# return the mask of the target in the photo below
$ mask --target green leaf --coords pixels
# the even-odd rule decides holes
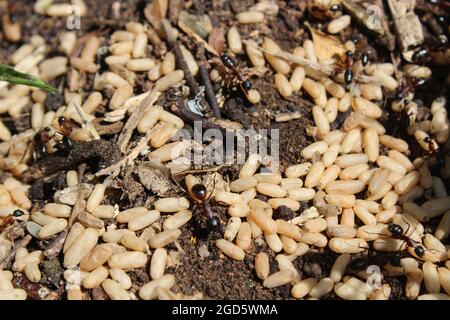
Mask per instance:
[[[22,73],[9,66],[0,64],[0,81],[4,81],[8,82],[12,84],[18,84],[30,86],[39,88],[47,91],[51,93],[57,92],[57,89],[45,83],[45,82],[38,78],[28,74]]]

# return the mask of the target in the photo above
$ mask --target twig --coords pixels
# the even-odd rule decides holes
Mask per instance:
[[[192,75],[176,40],[174,36],[173,32],[171,32],[172,27],[167,19],[161,21],[163,28],[166,35],[166,39],[174,52],[176,60],[178,67],[182,69],[184,73],[185,78],[193,96],[200,97],[201,105],[207,105],[206,100],[202,97],[200,88],[198,84]],[[220,111],[218,108],[217,101],[212,101],[208,95],[208,89],[206,89],[206,92],[209,104],[208,106],[212,111],[215,117],[220,119],[221,117]],[[200,65],[200,75],[202,69]]]
[[[394,25],[397,35],[397,39],[401,49],[403,57],[408,61],[412,63],[412,56],[414,53],[414,48],[424,42],[423,27],[418,17],[414,12],[415,1],[413,0],[396,1],[388,0],[388,4],[393,17]]]
[[[48,259],[52,259],[58,255],[61,251],[63,247],[69,231],[74,222],[77,218],[80,213],[84,211],[86,205],[86,201],[82,198],[81,192],[79,192],[78,199],[73,207],[69,221],[67,226],[65,230],[58,235],[57,237],[49,246],[44,252],[44,254]]]
[[[109,166],[111,165],[120,159],[120,152],[117,146],[114,142],[101,139],[91,141],[74,143],[73,147],[68,154],[64,152],[56,152],[40,159],[19,177],[20,180],[28,183],[66,169],[74,167],[90,159],[96,158],[99,166]]]
[[[242,40],[244,44],[254,48],[262,52],[287,61],[296,64],[312,68],[321,72],[328,76],[334,74],[334,71],[332,67],[328,65],[322,65],[318,63],[315,63],[303,58],[294,55],[288,52],[281,50],[275,53],[269,52],[260,47],[256,43],[246,40]]]
[[[175,173],[173,175],[174,177],[188,175],[186,174],[204,173],[212,172],[216,172],[223,168],[225,166],[232,166],[223,164],[212,168],[203,169],[197,170],[192,170]]]
[[[180,29],[186,33],[189,36],[193,38],[198,42],[205,46],[205,49],[217,57],[219,56],[219,53],[211,46],[196,33],[184,24],[179,21],[178,25]]]
[[[221,115],[220,108],[218,104],[212,84],[208,72],[206,58],[204,52],[204,46],[201,46],[198,53],[201,59],[201,62],[199,66],[199,73],[205,87],[205,93],[214,115],[218,119],[222,119]]]
[[[117,141],[118,146],[120,151],[124,154],[126,151],[127,146],[130,139],[134,130],[137,126],[142,117],[148,109],[152,106],[159,96],[160,92],[159,94],[155,86],[146,98],[141,102],[137,108],[132,114],[126,123]]]
[[[139,154],[139,153],[147,147],[148,143],[152,137],[159,132],[163,125],[160,123],[155,125],[152,129],[148,131],[144,137],[142,137],[137,145],[128,155],[118,162],[111,166],[100,171],[96,173],[96,176],[100,176],[107,175],[112,173],[112,177],[116,177],[120,172],[121,168],[127,165],[130,165]]]
[[[187,123],[194,125],[195,122],[201,122],[203,130],[213,129],[221,130],[220,131],[225,134],[225,129],[218,125],[214,124],[207,120],[197,114],[193,113],[187,106],[185,99],[179,98],[176,103],[173,103],[172,110],[178,115]]]
[[[32,238],[33,237],[29,234],[28,234],[20,241],[15,245],[6,258],[3,259],[0,264],[0,270],[10,269],[12,264],[12,262],[18,249],[25,247],[28,245]]]
[[[78,103],[74,103],[74,106],[83,124],[87,129],[91,135],[94,140],[96,140],[100,139],[100,137],[98,133],[92,123],[92,122],[87,119],[84,111]]]
[[[38,283],[34,283],[29,280],[21,274],[16,274],[13,279],[13,283],[14,287],[17,287],[22,289],[27,293],[27,297],[32,300],[60,300],[60,292],[56,291],[52,291],[45,286]]]

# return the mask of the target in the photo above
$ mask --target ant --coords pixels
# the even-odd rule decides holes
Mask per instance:
[[[348,86],[349,86],[353,80],[353,73],[352,68],[354,63],[353,52],[349,50],[345,52],[345,58],[344,62],[345,66],[344,77],[344,81],[347,87]]]
[[[430,52],[434,52],[441,51],[448,45],[448,38],[444,35],[438,35],[436,40],[432,43],[421,43],[417,45],[408,46],[408,50],[415,50],[411,57],[411,61],[416,64],[420,64],[424,63],[428,61],[430,57]]]
[[[426,79],[424,78],[418,78],[412,77],[407,79],[410,79],[406,81],[406,84],[402,85],[396,95],[396,99],[402,100],[406,98],[409,94],[410,93],[414,93],[416,87],[420,87],[426,83]]]
[[[307,8],[310,15],[316,19],[322,21],[336,18],[341,10],[342,12],[342,7],[339,3],[335,3],[328,7],[323,4],[315,2],[316,1],[310,0],[309,0],[307,4]]]
[[[367,270],[368,266],[373,264],[381,266],[381,265],[385,265],[389,263],[394,266],[401,266],[401,260],[399,256],[394,256],[388,257],[384,255],[373,256],[369,250],[367,257],[352,259],[347,267],[349,272],[354,273],[362,272]]]
[[[191,191],[191,195],[194,200],[200,204],[204,215],[208,217],[208,230],[215,230],[220,226],[220,222],[219,218],[215,216],[212,209],[209,201],[212,195],[212,191],[208,197],[207,194],[207,189],[205,185],[199,183],[192,186]]]
[[[428,148],[428,153],[430,157],[433,157],[437,155],[438,149],[435,144],[433,139],[431,137],[427,136],[422,140],[427,144]]]
[[[238,69],[239,61],[237,64],[230,56],[223,54],[220,58],[224,66],[228,69],[232,71],[233,78],[230,80],[236,79],[238,80],[240,88],[245,95],[247,95],[248,91],[250,91],[253,87],[252,83],[247,79],[245,78],[243,74],[238,71]]]
[[[18,209],[14,210],[12,215],[9,215],[5,217],[0,217],[0,231],[2,231],[6,229],[7,227],[13,223],[14,219],[22,216],[25,214],[22,210]]]
[[[56,145],[57,149],[65,151],[69,151],[71,150],[73,146],[73,142],[70,138],[70,136],[73,130],[73,128],[75,124],[72,120],[68,120],[64,117],[62,116],[58,118],[58,123],[60,128],[60,132],[63,136],[61,142]]]
[[[396,119],[407,127],[412,123],[416,121],[417,115],[417,107],[411,103],[414,96],[415,89],[421,86],[426,83],[426,79],[420,78],[407,78],[406,83],[399,87],[396,93],[394,94],[393,101],[391,101],[391,107],[393,111],[401,115]],[[396,106],[393,106],[395,102]]]
[[[17,3],[14,1],[10,1],[7,6],[7,16],[9,20],[12,24],[14,24],[18,21],[16,13],[17,11]]]
[[[405,241],[406,245],[411,248],[413,248],[415,254],[419,257],[423,257],[425,253],[425,250],[423,246],[411,238],[407,236],[406,237],[407,230],[405,233],[403,229],[400,225],[393,223],[392,223],[388,225],[388,230],[391,234],[394,239],[396,239]],[[409,223],[408,225],[408,229],[409,229]]]
[[[38,150],[38,154],[42,157],[48,154],[48,150],[46,145],[50,140],[51,139],[50,134],[51,130],[49,127],[45,127],[41,132],[35,135],[34,140]],[[37,158],[35,154],[34,156],[35,160]]]
[[[366,50],[366,44],[363,39],[364,38],[356,36],[352,38],[352,42],[354,43],[356,48],[355,51],[354,56],[354,60],[361,60],[363,66],[365,67],[369,62],[369,55],[367,51]]]

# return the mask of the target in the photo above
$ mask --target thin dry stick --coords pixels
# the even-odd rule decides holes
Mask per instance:
[[[198,84],[192,75],[181,51],[174,35],[172,31],[171,32],[172,27],[167,19],[162,20],[163,29],[166,34],[166,39],[173,50],[175,55],[178,67],[182,69],[187,83],[191,91],[194,96],[199,97],[202,105],[206,105],[207,104],[204,98],[202,97],[200,88]],[[207,91],[207,95],[209,106],[213,113],[215,117],[221,119],[221,115],[218,105],[214,95],[214,101],[211,100],[208,94],[208,88]],[[201,72],[201,65],[200,67],[200,74]],[[209,74],[208,77],[209,80]]]
[[[96,176],[100,176],[107,175],[112,173],[112,176],[115,177],[120,173],[121,168],[127,165],[131,165],[134,160],[140,153],[143,150],[148,146],[148,143],[152,137],[154,137],[160,130],[163,126],[160,122],[152,128],[152,129],[148,131],[144,137],[142,137],[136,147],[125,157],[120,161],[115,164],[96,173]]]
[[[48,259],[52,259],[58,255],[61,251],[63,247],[69,231],[71,227],[76,220],[79,214],[84,211],[86,205],[86,201],[82,198],[81,192],[79,192],[78,199],[73,207],[69,221],[67,226],[65,230],[58,235],[57,237],[49,246],[44,252],[44,254]]]
[[[164,31],[166,35],[166,39],[173,51],[175,56],[178,67],[182,69],[184,73],[184,76],[188,85],[191,90],[193,95],[197,96],[201,94],[200,88],[192,75],[186,62],[182,54],[177,42],[172,30],[172,26],[168,20],[165,19],[161,21]]]
[[[0,270],[4,270],[10,268],[16,253],[19,248],[22,248],[27,246],[31,240],[32,236],[28,234],[22,240],[18,242],[10,252],[7,257],[3,259],[0,264]]]
[[[313,69],[317,70],[327,75],[332,75],[334,72],[333,68],[330,66],[312,62],[306,59],[296,56],[288,52],[281,50],[275,53],[271,53],[265,50],[254,43],[247,40],[242,40],[244,44],[254,48],[262,52],[287,61],[296,64],[303,66],[309,67]]]
[[[74,106],[83,123],[83,126],[87,129],[94,140],[96,140],[100,139],[100,137],[98,133],[92,123],[92,122],[87,120],[84,110],[81,107],[81,106],[76,103],[75,102]]]
[[[221,115],[220,108],[218,104],[212,84],[209,75],[209,71],[208,73],[206,58],[204,52],[204,46],[200,46],[199,53],[201,60],[199,67],[199,73],[205,87],[205,93],[214,115],[218,119],[222,119]]]
[[[118,138],[117,143],[121,152],[124,153],[126,152],[126,148],[134,130],[145,113],[153,104],[158,98],[160,93],[158,92],[156,87],[154,87],[148,96],[141,102],[137,108],[132,114],[126,123],[119,137]]]

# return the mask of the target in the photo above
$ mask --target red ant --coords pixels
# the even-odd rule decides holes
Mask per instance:
[[[51,129],[49,127],[45,127],[43,130],[34,137],[34,141],[37,147],[39,155],[43,156],[47,155],[48,151],[46,144],[50,141],[51,137],[50,138],[50,133]],[[36,155],[34,155],[34,158],[36,158]]]
[[[433,140],[433,139],[428,136],[424,138],[423,141],[428,144],[428,152],[429,156],[433,157],[436,156],[437,152],[438,152],[438,148],[436,148],[435,144]]]
[[[324,5],[311,0],[307,2],[307,8],[310,15],[316,19],[322,21],[336,18],[338,15],[338,13],[342,11],[342,6],[339,4],[334,4],[328,7]]]
[[[68,120],[64,117],[62,116],[58,118],[58,123],[60,128],[60,132],[63,136],[61,142],[56,145],[56,146],[58,150],[69,151],[71,150],[73,146],[73,142],[70,138],[70,134],[72,133],[74,125],[78,125],[72,120]]]
[[[353,73],[352,68],[354,63],[353,52],[349,50],[345,52],[345,58],[344,63],[345,67],[344,76],[344,81],[347,87],[348,86],[349,86],[353,80]]]
[[[9,20],[12,24],[15,24],[17,21],[17,17],[16,13],[17,9],[17,3],[14,1],[10,1],[7,6],[7,16]]]
[[[245,78],[243,74],[239,72],[238,68],[239,62],[237,64],[230,56],[226,55],[222,55],[221,60],[224,66],[228,69],[232,71],[233,78],[238,80],[240,88],[245,95],[247,95],[248,91],[250,91],[253,87],[252,83],[247,79]]]
[[[24,215],[25,213],[21,210],[19,209],[15,209],[12,215],[9,215],[5,217],[0,217],[0,232],[4,230],[10,225],[14,222],[14,218],[16,218]]]
[[[209,225],[208,229],[213,229],[211,230],[217,229],[220,225],[220,220],[214,214],[209,201],[212,195],[212,191],[208,197],[207,194],[207,189],[204,185],[199,183],[192,186],[191,191],[191,195],[194,200],[200,204],[204,215],[208,217],[208,225]]]
[[[352,38],[352,40],[356,47],[354,55],[354,60],[361,60],[363,66],[366,66],[369,62],[369,55],[367,51],[366,50],[366,44],[363,39],[364,38],[356,36]]]

